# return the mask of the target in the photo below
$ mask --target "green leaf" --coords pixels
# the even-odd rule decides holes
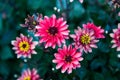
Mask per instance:
[[[13,55],[9,46],[4,46],[4,49],[3,47],[1,51],[0,58],[3,60],[5,60],[13,58]]]
[[[13,39],[15,39],[16,35],[16,32],[12,30],[11,30],[4,32],[4,33],[1,38],[0,45],[2,45],[2,46],[10,44]],[[7,36],[6,37],[6,35],[7,35]]]
[[[2,15],[0,13],[0,35],[1,33],[3,24],[2,19]]]
[[[101,66],[105,65],[105,61],[102,59],[95,59],[95,61],[94,59],[90,65],[92,70],[97,69],[100,67],[103,67]]]
[[[104,80],[104,76],[102,74],[95,72],[97,73],[92,74],[94,75],[94,80]]]
[[[76,72],[80,79],[81,80],[85,79],[84,78],[87,74],[87,70],[83,67],[76,69]]]
[[[7,64],[5,63],[7,62],[0,62],[0,74],[1,74],[5,77],[7,77],[9,75],[9,71],[10,71]]]
[[[72,19],[76,18],[80,18],[85,12],[84,8],[83,7],[80,3],[76,2],[74,2],[71,6],[72,8],[70,12],[69,17]]]
[[[28,4],[33,10],[34,8],[34,10],[39,8],[40,7],[43,0],[28,0]],[[43,6],[44,6],[44,5],[43,4]]]
[[[66,0],[57,0],[56,3],[58,9],[63,9],[61,8],[66,9],[67,8],[67,4]]]

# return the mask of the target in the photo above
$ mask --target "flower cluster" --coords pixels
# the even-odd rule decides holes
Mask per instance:
[[[96,44],[99,40],[97,39],[102,38],[104,38],[104,34],[103,36],[104,30],[99,27],[98,27],[92,23],[86,23],[88,24],[83,24],[83,28],[82,29],[79,27],[78,26],[78,30],[75,30],[75,34],[69,35],[73,38],[74,42],[73,45],[82,52],[84,51],[85,53],[92,52],[92,49],[90,48],[97,48]]]
[[[60,69],[61,67],[61,71],[62,73],[67,72],[68,74],[72,73],[72,70],[77,68],[81,67],[81,65],[80,63],[83,59],[82,54],[87,53],[92,53],[92,48],[98,48],[97,44],[100,40],[101,39],[105,38],[104,33],[104,29],[101,28],[101,26],[97,26],[93,23],[88,22],[88,23],[82,25],[82,27],[78,27],[78,28],[74,30],[74,34],[70,34],[69,25],[68,27],[67,21],[65,21],[62,17],[58,18],[54,14],[50,17],[46,16],[43,17],[39,15],[35,20],[34,17],[35,16],[27,16],[29,17],[25,20],[25,24],[22,24],[22,27],[27,27],[29,32],[29,30],[32,30],[34,33],[35,37],[37,37],[40,39],[37,41],[33,41],[32,37],[29,37],[22,34],[20,34],[20,37],[16,37],[16,40],[11,41],[11,44],[14,46],[13,49],[17,55],[17,58],[22,58],[20,57],[27,58],[31,58],[32,53],[33,54],[37,54],[38,53],[34,50],[37,44],[41,44],[45,45],[42,47],[46,48],[50,47],[54,49],[57,49],[57,51],[54,55],[55,58],[51,61],[56,64],[56,69]],[[29,68],[22,73],[22,76],[17,80],[37,80],[39,79],[39,75],[38,75],[36,70],[34,68],[31,72]],[[115,32],[110,34],[110,36],[114,39],[111,41],[113,44],[112,48],[113,48],[117,47],[117,51],[120,51],[120,23],[118,26],[118,29],[114,29],[113,32]],[[72,43],[68,45],[66,44],[66,40],[70,40],[69,39],[70,36],[73,40],[73,42]]]

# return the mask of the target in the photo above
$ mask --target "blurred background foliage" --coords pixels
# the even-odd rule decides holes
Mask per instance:
[[[120,60],[119,56],[120,52],[116,52],[116,49],[111,49],[111,42],[110,44],[111,39],[108,34],[112,32],[112,29],[117,28],[117,25],[120,21],[120,17],[117,15],[119,11],[119,9],[115,9],[106,1],[108,0],[84,0],[83,4],[80,3],[79,0],[75,0],[71,3],[67,0],[0,0],[0,80],[16,80],[23,70],[29,67],[30,68],[32,69],[33,67],[37,69],[42,79],[47,80],[51,80],[49,79],[56,80],[120,80]],[[50,16],[53,14],[56,14],[58,18],[62,16],[67,20],[67,24],[69,24],[70,33],[74,33],[74,29],[76,29],[78,25],[79,27],[88,22],[93,22],[98,26],[102,26],[106,33],[105,34],[106,38],[101,40],[100,41],[97,45],[98,45],[98,49],[93,49],[93,52],[90,54],[83,54],[84,59],[81,63],[81,68],[79,68],[75,70],[73,70],[73,73],[69,75],[66,73],[62,74],[60,71],[55,69],[55,64],[52,63],[52,59],[54,58],[53,54],[58,51],[55,48],[54,50],[50,48],[46,49],[45,50],[43,46],[37,46],[35,50],[39,53],[36,55],[32,55],[32,59],[17,59],[15,53],[12,49],[11,42],[11,40],[14,40],[21,33],[28,35],[33,36],[33,33],[27,32],[27,29],[20,27],[20,25],[18,24],[24,23],[24,20],[27,16],[29,14],[31,15],[36,13],[42,13],[44,17],[45,15]],[[67,44],[70,44],[72,41],[72,39],[68,40],[67,39]],[[55,11],[53,7],[57,7],[60,11]],[[36,40],[38,39],[34,37],[35,41]]]

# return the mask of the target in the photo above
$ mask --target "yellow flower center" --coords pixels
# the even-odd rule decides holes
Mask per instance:
[[[37,22],[33,21],[33,25],[36,25],[36,23]]]
[[[30,76],[26,77],[25,76],[24,80],[31,80]]]
[[[89,35],[87,34],[85,34],[81,36],[80,41],[81,43],[86,45],[90,43],[90,39],[91,40]]]
[[[19,47],[21,51],[23,51],[27,52],[30,48],[30,45],[27,41],[23,41],[19,43]]]

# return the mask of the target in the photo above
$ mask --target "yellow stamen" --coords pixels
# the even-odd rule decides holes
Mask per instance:
[[[28,76],[23,79],[25,80],[31,80],[30,76]]]
[[[33,21],[33,24],[36,25],[36,23],[37,22]]]
[[[90,43],[90,39],[91,40],[89,35],[87,34],[85,34],[81,36],[80,41],[81,43],[86,45]]]
[[[27,52],[30,48],[30,45],[27,41],[23,41],[19,43],[19,47],[21,51],[23,51]]]

